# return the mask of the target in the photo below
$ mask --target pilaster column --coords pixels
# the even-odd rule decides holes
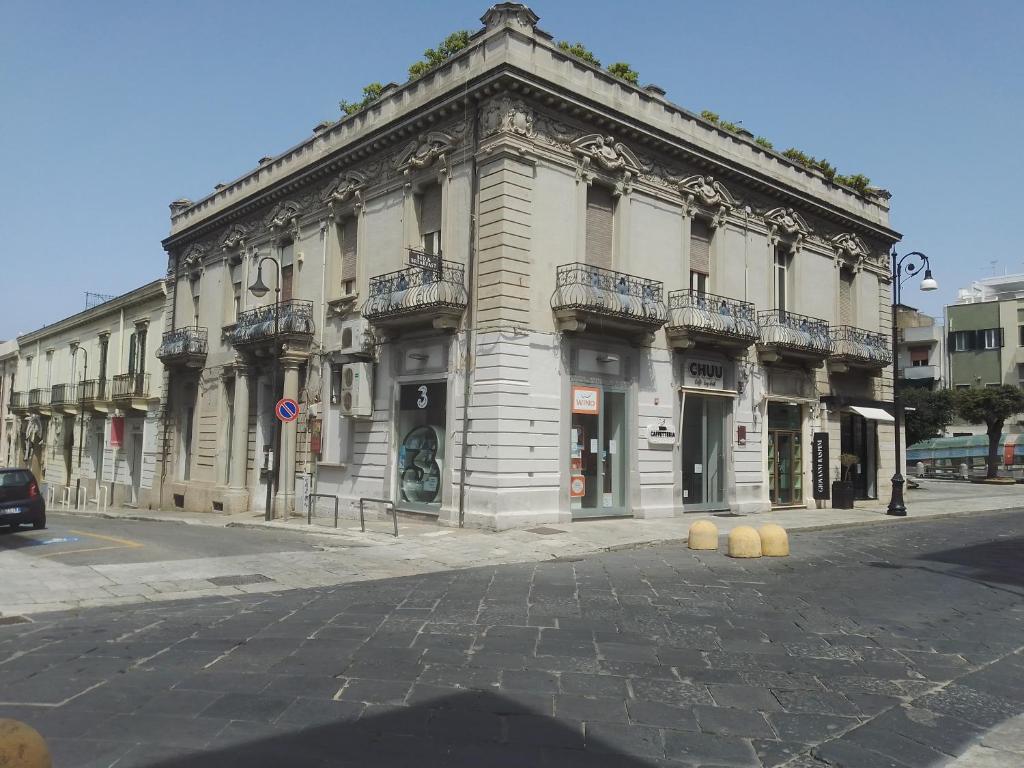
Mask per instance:
[[[246,488],[246,470],[248,446],[249,398],[250,380],[253,370],[247,366],[239,365],[235,369],[236,373],[235,377],[231,442],[231,463],[229,471],[230,488],[241,490]]]
[[[295,479],[297,432],[297,421],[281,423],[281,448],[278,501],[283,516],[287,516],[294,510],[295,498]],[[285,355],[279,360],[284,372],[282,397],[298,401],[299,383],[299,367],[305,361],[304,357]]]

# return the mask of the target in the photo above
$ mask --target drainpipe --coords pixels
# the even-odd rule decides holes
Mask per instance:
[[[472,211],[470,221],[468,241],[467,290],[468,296],[466,320],[466,347],[464,356],[463,377],[464,375],[459,490],[459,528],[464,527],[465,513],[467,447],[468,431],[468,407],[471,391],[470,377],[473,364],[473,349],[475,314],[475,277],[476,255],[475,241],[477,228],[479,187],[477,163],[478,141],[478,111],[474,102],[473,108],[471,154],[470,162],[471,170],[471,201]]]

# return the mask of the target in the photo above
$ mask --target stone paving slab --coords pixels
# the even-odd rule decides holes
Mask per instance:
[[[1005,513],[892,526],[793,534],[793,557],[744,561],[669,546],[593,554],[576,560],[492,565],[271,594],[198,597],[193,600],[38,615],[28,623],[0,625],[0,716],[26,720],[48,737],[59,766],[394,766],[738,766],[935,768],[963,756],[969,766],[1014,765],[1024,707],[1024,517]]]

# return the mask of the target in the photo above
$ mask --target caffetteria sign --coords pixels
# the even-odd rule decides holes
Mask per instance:
[[[720,360],[692,357],[683,360],[683,386],[696,388],[724,390],[725,364]]]

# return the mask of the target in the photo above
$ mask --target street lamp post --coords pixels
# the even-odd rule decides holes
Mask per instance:
[[[84,438],[85,411],[82,402],[81,393],[75,393],[79,395],[79,428],[78,463],[78,478],[76,484],[76,509],[79,499],[79,490],[81,485],[82,461]],[[88,356],[87,349],[76,343],[73,348],[72,353],[72,360],[73,366],[72,379],[78,352],[81,351],[84,356],[83,371],[81,382],[86,380],[88,365]],[[97,478],[97,485],[100,479]]]
[[[274,312],[274,353],[276,358],[274,368],[274,379],[272,397],[276,396],[278,381],[278,374],[280,351],[278,344],[280,308],[281,278],[279,262],[273,256],[263,256],[258,263],[258,270],[256,280],[249,288],[250,293],[255,297],[260,298],[266,295],[269,289],[262,279],[262,266],[265,261],[271,261],[275,266],[275,274],[276,278]],[[265,520],[269,521],[274,518],[273,499],[278,487],[278,470],[280,458],[281,426],[280,420],[275,415],[274,424],[274,460],[270,469],[272,476],[267,478],[267,490],[265,506]]]
[[[898,257],[894,247],[891,255],[893,295],[891,318],[893,369],[894,434],[895,470],[892,480],[892,493],[886,514],[893,516],[906,516],[907,512],[904,502],[903,494],[904,478],[902,472],[901,432],[902,418],[902,406],[897,389],[898,345],[897,310],[901,303],[901,288],[904,281],[924,270],[924,274],[920,287],[921,291],[927,292],[936,290],[938,285],[931,272],[929,259],[924,253],[913,251]]]

